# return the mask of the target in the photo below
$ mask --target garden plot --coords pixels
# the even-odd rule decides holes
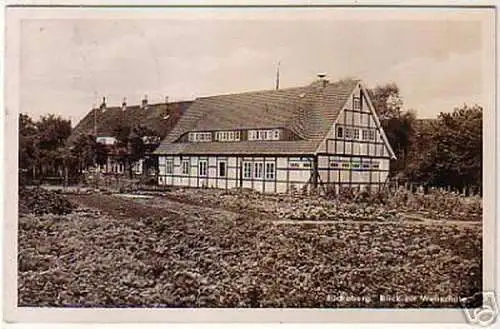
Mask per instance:
[[[341,196],[330,198],[312,195],[266,195],[255,192],[234,190],[225,191],[210,189],[178,189],[163,193],[163,197],[186,203],[216,207],[220,207],[242,213],[265,215],[283,220],[318,220],[389,221],[410,220],[414,221],[429,220],[468,221],[482,221],[482,201],[479,197],[467,198],[452,193],[436,192],[427,195],[402,191],[393,195],[383,194],[356,200],[352,197],[345,197]]]
[[[78,210],[66,215],[22,215],[19,220],[19,280],[18,293],[20,306],[143,307],[458,307],[458,297],[471,295],[482,290],[482,237],[481,225],[430,224],[421,226],[406,222],[363,223],[351,221],[317,225],[302,223],[298,225],[277,225],[267,220],[207,203],[208,207],[166,200],[163,204],[157,198],[136,200],[104,195],[73,195],[70,199],[81,206]],[[385,297],[410,296],[410,300],[393,300]],[[277,202],[271,197],[270,205]]]

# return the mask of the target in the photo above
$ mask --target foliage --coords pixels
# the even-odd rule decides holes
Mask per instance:
[[[482,108],[476,105],[471,107],[465,104],[451,113],[441,113],[436,120],[418,120],[415,112],[411,110],[404,110],[404,104],[398,86],[393,83],[382,85],[368,91],[377,112],[386,135],[395,153],[397,160],[391,162],[391,176],[401,178],[431,186],[445,187],[449,186],[458,189],[470,187],[480,191],[482,184]]]
[[[28,115],[24,114],[20,114],[19,117],[19,168],[24,170],[32,169],[35,165],[38,157],[37,151],[36,140],[37,128],[34,122]]]
[[[33,121],[27,114],[19,114],[19,167],[23,173],[31,169],[31,178],[37,175],[55,175],[62,172],[62,168],[72,160],[71,155],[68,151],[66,145],[66,141],[71,133],[71,125],[70,121],[51,114],[41,117],[37,122]]]
[[[159,142],[159,133],[150,127],[143,125],[139,125],[134,127],[123,125],[119,125],[113,130],[113,135],[118,141],[118,147],[126,148],[126,152],[119,152],[120,157],[119,158],[125,165],[130,177],[132,176],[132,166],[134,162],[145,158],[146,154],[152,152]],[[144,168],[148,168],[156,163],[154,159],[148,158],[145,162]]]
[[[460,189],[467,187],[472,187],[480,191],[482,186],[482,106],[471,106],[464,105],[455,109],[453,113],[441,113],[435,123],[422,127],[422,131],[416,136],[412,151],[413,162],[408,168],[408,176],[417,181],[424,181],[433,186],[450,186]]]
[[[406,166],[408,154],[414,129],[414,123],[416,119],[416,113],[413,111],[403,111],[403,100],[400,94],[399,87],[394,83],[390,83],[382,86],[378,86],[368,91],[371,100],[379,117],[382,126],[390,144],[394,150],[397,160],[393,161],[391,165],[391,174],[395,175],[403,170]]]

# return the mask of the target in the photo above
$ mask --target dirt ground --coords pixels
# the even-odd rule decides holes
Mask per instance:
[[[81,208],[68,215],[22,215],[19,220],[19,306],[143,307],[459,307],[458,298],[472,295],[481,290],[482,231],[480,222],[463,224],[425,221],[387,221],[382,224],[368,221],[295,222],[291,225],[266,213],[209,204],[202,205],[169,196],[159,196],[135,198],[115,195],[91,194],[69,196]]]

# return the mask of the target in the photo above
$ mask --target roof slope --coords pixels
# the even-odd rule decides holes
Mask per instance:
[[[324,86],[314,83],[308,86],[278,90],[260,91],[198,98],[186,112],[175,127],[156,150],[155,154],[177,154],[184,153],[198,154],[251,153],[255,154],[280,153],[312,153],[327,133],[354,89],[360,80],[344,80],[334,83],[329,83]],[[222,143],[218,142],[190,143],[175,143],[179,138],[190,131],[210,131],[244,129],[253,128],[285,128],[296,134],[301,139],[297,141],[270,141]]]
[[[125,110],[121,107],[109,107],[92,109],[77,125],[73,130],[69,140],[70,142],[74,142],[80,134],[94,134],[94,114],[96,114],[97,132],[97,136],[101,137],[108,136],[113,136],[113,131],[120,126],[127,126],[134,127],[139,125],[143,125],[152,129],[159,133],[159,137],[164,138],[173,128],[187,108],[191,105],[192,101],[184,101],[178,102],[151,104],[144,108],[136,105],[132,106],[127,106]]]

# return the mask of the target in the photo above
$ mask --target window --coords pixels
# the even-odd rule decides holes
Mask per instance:
[[[266,163],[266,179],[273,180],[275,176],[275,164],[273,163]]]
[[[359,139],[360,136],[359,129],[353,128],[353,139]]]
[[[348,169],[349,167],[350,169],[350,163],[347,161],[342,161],[342,168]]]
[[[205,160],[201,160],[199,163],[199,176],[207,176],[207,161]]]
[[[183,160],[182,163],[182,174],[185,175],[189,175],[189,171],[190,161],[188,160]]]
[[[279,129],[276,129],[272,130],[250,130],[248,133],[248,140],[279,140],[280,138],[280,131]]]
[[[300,167],[300,164],[296,162],[292,162],[288,165],[292,168],[296,168]]]
[[[354,97],[353,100],[353,106],[354,110],[360,110],[361,108],[361,101],[359,97]]]
[[[208,132],[191,132],[193,133],[189,133],[188,138],[189,141],[192,142],[210,142],[212,139],[212,133]]]
[[[345,139],[359,139],[360,135],[360,129],[356,128],[347,127],[343,128],[344,127],[338,127],[337,130],[337,137],[341,138],[343,134]]]
[[[338,138],[342,138],[343,136],[343,127],[337,127],[337,136]]]
[[[337,168],[339,167],[339,163],[336,161],[331,161],[330,163],[330,167]]]
[[[365,162],[362,164],[362,167],[367,169],[370,168],[370,164]]]
[[[252,174],[252,167],[251,163],[247,162],[244,162],[243,165],[243,178],[251,178]]]
[[[345,128],[345,138],[348,139],[352,139],[353,137],[353,132],[352,128]]]
[[[375,130],[373,129],[363,129],[362,132],[362,139],[365,140],[375,140]]]
[[[370,129],[369,132],[369,140],[370,140],[374,141],[376,136],[376,134],[374,129]]]
[[[215,137],[217,141],[239,141],[240,139],[240,132],[238,131],[219,131],[218,133],[217,131]]]
[[[259,162],[255,163],[254,164],[254,178],[263,178],[263,163]]]
[[[274,130],[274,138],[275,140],[279,140],[280,138],[279,134],[280,136],[280,134],[279,130]]]
[[[369,133],[369,130],[365,129],[363,129],[362,132],[362,140],[368,140],[369,136],[368,137]]]
[[[311,163],[309,162],[305,162],[304,164],[303,162],[303,167],[308,168],[312,167],[311,166]]]
[[[378,169],[379,167],[379,162],[377,161],[373,161],[372,164],[372,168],[374,169]]]
[[[173,160],[167,160],[166,163],[166,173],[169,174],[173,174]]]
[[[226,161],[220,161],[218,171],[219,177],[226,177],[227,175],[227,170]]]

